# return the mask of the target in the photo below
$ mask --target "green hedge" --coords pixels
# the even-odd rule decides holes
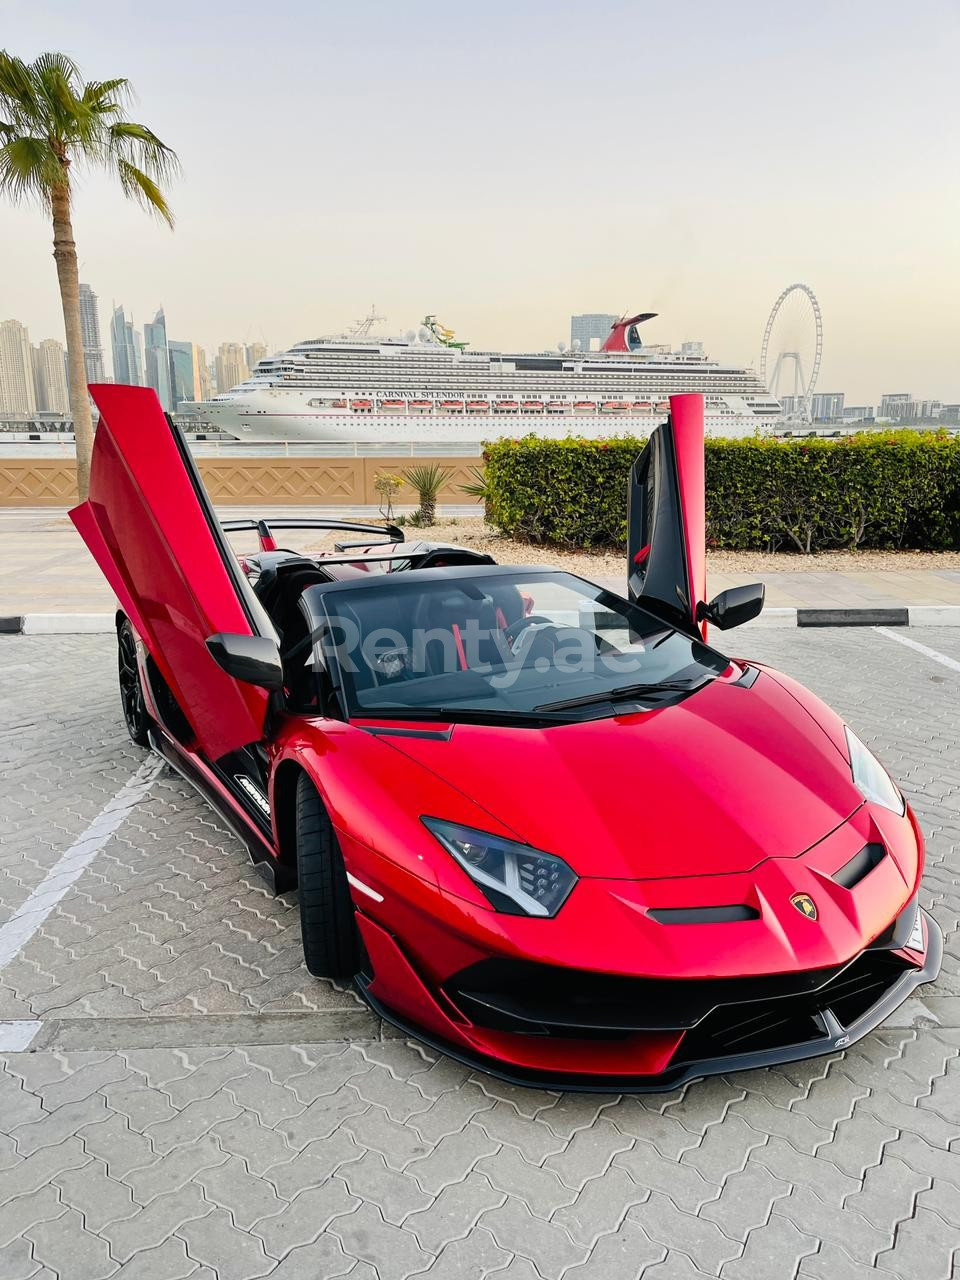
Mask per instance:
[[[843,438],[708,440],[706,445],[707,545],[725,548],[813,552],[842,547],[960,549],[960,437],[931,432],[863,433]],[[485,446],[487,517],[505,534],[527,541],[577,547],[624,544],[626,535],[626,484],[630,465],[644,441],[622,437],[608,440],[546,440],[532,436]]]

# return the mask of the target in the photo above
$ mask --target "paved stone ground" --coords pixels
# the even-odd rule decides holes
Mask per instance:
[[[162,772],[32,937],[0,971],[0,1019],[40,1027],[28,1052],[0,1053],[0,1279],[5,1280],[181,1280],[294,1280],[498,1277],[502,1280],[690,1280],[704,1276],[733,1280],[934,1280],[951,1276],[960,1242],[960,760],[956,737],[960,676],[876,631],[743,633],[737,647],[794,673],[832,702],[899,775],[929,834],[929,860],[923,895],[946,933],[944,973],[878,1032],[842,1054],[768,1071],[743,1073],[648,1097],[562,1095],[508,1087],[387,1034],[351,993],[311,979],[300,963],[295,905],[269,896],[214,815],[169,771]],[[144,761],[120,723],[109,637],[0,637],[0,927]],[[960,661],[958,632],[926,629],[908,634]]]

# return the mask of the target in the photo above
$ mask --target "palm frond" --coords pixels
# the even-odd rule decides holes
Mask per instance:
[[[46,139],[29,136],[14,137],[0,146],[0,190],[9,194],[17,201],[25,199],[36,199],[47,205],[54,188],[65,183],[67,175],[54,150]]]
[[[31,67],[21,59],[4,51],[0,51],[0,106],[12,125],[16,128],[35,123],[40,115],[40,104],[37,93],[37,89]]]
[[[179,172],[179,160],[175,152],[160,140],[155,133],[142,123],[124,120],[110,125],[109,130],[109,146],[112,153],[143,170],[159,181],[171,178]]]
[[[174,218],[165,196],[156,182],[147,174],[130,162],[118,156],[115,160],[116,169],[124,195],[135,200],[148,211],[156,214],[171,227],[174,225]]]

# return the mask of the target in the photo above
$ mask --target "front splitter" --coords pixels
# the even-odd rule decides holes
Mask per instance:
[[[935,920],[924,910],[927,929],[927,949],[923,967],[905,971],[859,1019],[845,1028],[833,1019],[832,1032],[816,1039],[755,1052],[681,1062],[654,1076],[586,1076],[581,1073],[540,1072],[505,1066],[497,1060],[481,1054],[476,1054],[426,1032],[392,1011],[369,991],[369,978],[359,974],[355,980],[355,987],[376,1014],[409,1037],[455,1060],[513,1085],[557,1091],[592,1093],[651,1093],[672,1091],[691,1081],[714,1075],[766,1067],[820,1056],[845,1049],[876,1029],[916,988],[934,979],[940,971],[943,952],[943,935]]]

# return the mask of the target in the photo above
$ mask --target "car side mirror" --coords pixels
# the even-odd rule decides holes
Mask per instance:
[[[765,588],[763,583],[755,583],[730,588],[718,594],[708,603],[701,602],[697,608],[697,621],[706,620],[722,630],[731,629],[749,621],[759,615],[763,608],[765,596]]]
[[[206,644],[209,652],[218,665],[228,674],[241,681],[272,690],[281,689],[284,683],[283,671],[279,648],[274,641],[266,637],[239,634],[220,633],[207,637]]]

